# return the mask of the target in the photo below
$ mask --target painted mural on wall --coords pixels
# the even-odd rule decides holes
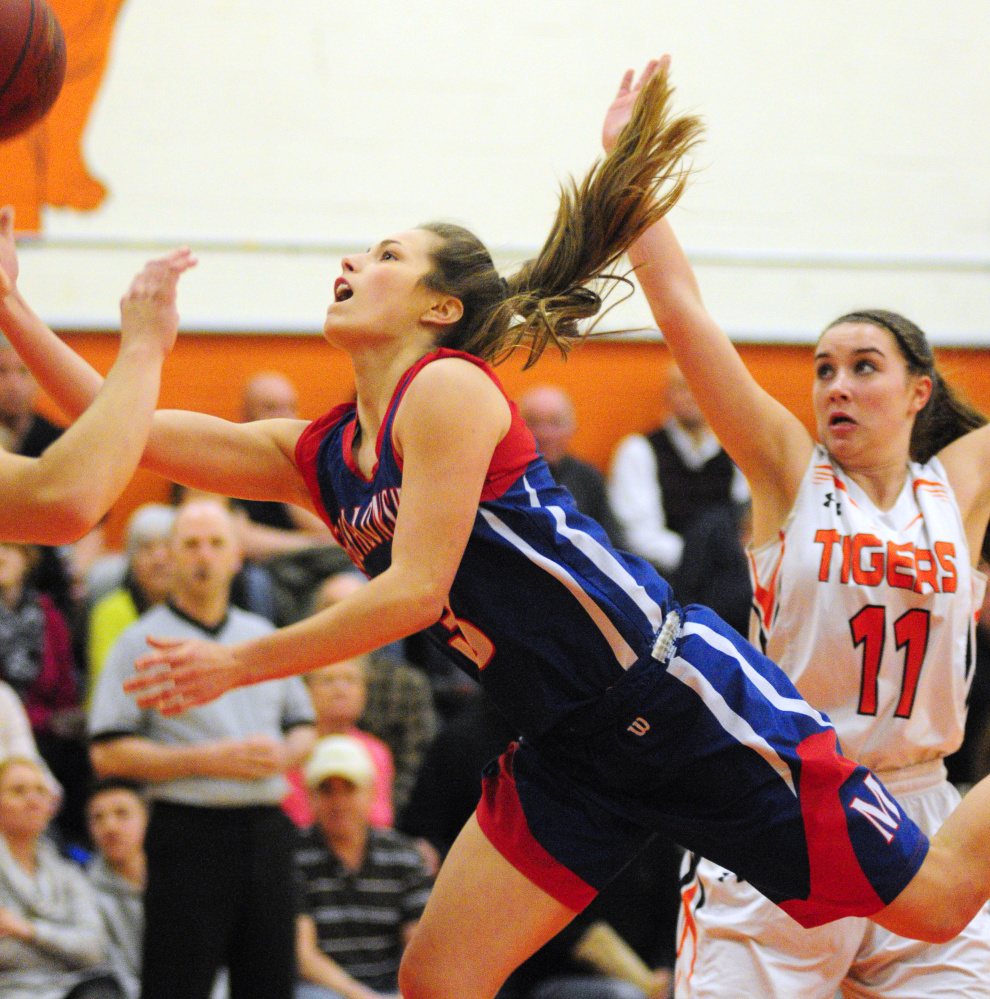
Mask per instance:
[[[26,133],[0,144],[0,175],[3,179],[3,200],[14,205],[18,230],[40,233],[42,225],[42,208],[49,206],[91,211],[102,205],[107,193],[105,185],[92,174],[85,161],[82,143],[85,130],[106,69],[115,23],[126,0],[48,0],[63,27],[67,45],[67,73],[62,92],[46,118]]]

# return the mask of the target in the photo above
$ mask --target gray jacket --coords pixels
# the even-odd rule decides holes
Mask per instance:
[[[110,867],[103,856],[97,855],[88,864],[86,873],[95,892],[97,905],[101,913],[109,942],[109,963],[115,975],[130,999],[137,999],[140,992],[142,945],[144,926],[143,893]]]
[[[46,840],[38,841],[37,866],[32,876],[13,859],[4,838],[0,834],[0,906],[29,921],[35,929],[36,939],[30,944],[8,937],[0,938],[0,994],[6,999],[60,999],[71,988],[101,966],[106,956],[106,938],[93,891],[81,869],[61,857]]]

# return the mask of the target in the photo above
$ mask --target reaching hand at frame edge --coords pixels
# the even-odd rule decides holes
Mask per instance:
[[[606,153],[610,152],[622,130],[629,121],[638,95],[644,86],[656,72],[665,73],[669,71],[671,59],[670,55],[665,55],[658,59],[649,60],[638,80],[633,84],[634,72],[631,68],[625,72],[616,95],[605,116],[602,133],[602,144]]]

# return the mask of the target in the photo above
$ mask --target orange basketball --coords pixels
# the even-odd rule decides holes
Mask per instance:
[[[54,13],[45,0],[0,0],[0,140],[10,138],[24,131],[41,119],[55,102],[64,81],[66,66],[66,46],[62,29]]]

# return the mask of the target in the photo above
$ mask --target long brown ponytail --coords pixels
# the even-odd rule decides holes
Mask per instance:
[[[562,189],[560,203],[551,232],[540,253],[508,278],[500,278],[485,246],[470,231],[449,223],[428,223],[421,227],[440,238],[432,253],[434,268],[423,280],[431,288],[457,296],[465,309],[462,319],[446,333],[439,345],[459,349],[495,362],[519,345],[529,350],[528,366],[535,362],[547,346],[554,343],[562,352],[575,340],[588,334],[578,324],[599,314],[606,289],[629,279],[607,273],[634,240],[675,205],[688,179],[683,157],[700,138],[701,124],[693,115],[672,118],[669,105],[672,92],[665,67],[653,75],[640,92],[630,119],[609,155],[598,161],[579,184],[572,180]]]
[[[914,461],[925,462],[954,440],[987,422],[987,418],[961,398],[945,380],[937,368],[931,347],[923,331],[909,320],[897,313],[879,309],[867,309],[847,314],[833,321],[828,328],[844,323],[867,323],[889,332],[894,338],[911,374],[928,376],[932,382],[932,392],[925,406],[915,417],[910,443],[910,456]]]

